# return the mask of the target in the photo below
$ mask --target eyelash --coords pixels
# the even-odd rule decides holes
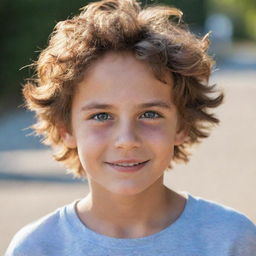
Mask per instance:
[[[94,118],[97,117],[102,114],[106,114],[109,115],[108,113],[104,112],[99,112],[101,113],[94,114],[88,118],[91,119],[92,119],[96,121],[103,122],[110,120],[110,119],[101,120],[97,119]],[[150,118],[148,119],[155,119],[162,118],[163,116],[157,112],[153,111],[146,111],[145,113],[144,111],[144,115],[146,113],[153,113],[157,115],[158,115],[158,117]]]

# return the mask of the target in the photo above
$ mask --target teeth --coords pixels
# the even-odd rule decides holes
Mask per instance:
[[[114,165],[126,167],[139,165],[140,163],[131,164],[133,163],[129,164],[131,163],[127,164],[114,164]]]

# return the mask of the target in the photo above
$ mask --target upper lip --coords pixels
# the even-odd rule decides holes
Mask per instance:
[[[126,164],[133,163],[140,163],[148,161],[149,160],[144,161],[146,160],[131,159],[127,160],[120,160],[108,162],[106,163],[117,164],[121,164],[128,163]]]

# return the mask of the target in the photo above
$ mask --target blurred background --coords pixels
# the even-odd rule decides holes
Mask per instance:
[[[256,223],[256,139],[255,135],[256,127],[256,0],[181,0],[151,1],[142,1],[142,4],[163,3],[180,8],[184,14],[183,19],[197,35],[202,36],[211,31],[211,46],[209,51],[216,61],[216,65],[211,82],[216,83],[226,94],[225,102],[216,112],[222,123],[212,132],[212,136],[202,144],[193,149],[193,155],[189,164],[176,166],[171,172],[167,173],[165,179],[166,185],[179,191],[188,191],[194,195],[199,196],[227,205],[240,211]],[[26,79],[34,74],[32,69],[25,67],[36,60],[40,51],[46,47],[50,33],[57,22],[77,14],[80,8],[91,1],[46,0],[42,1],[20,0],[0,0],[0,82],[0,198],[0,255],[4,252],[14,234],[26,224],[31,222],[63,205],[85,196],[89,192],[86,182],[73,179],[70,175],[66,175],[65,168],[52,160],[50,149],[40,144],[40,138],[31,135],[32,130],[28,128],[34,121],[33,113],[26,111],[22,106],[21,88]]]

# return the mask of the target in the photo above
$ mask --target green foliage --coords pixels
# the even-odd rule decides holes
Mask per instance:
[[[240,39],[249,39],[256,40],[256,0],[221,0],[223,1],[215,0],[209,0],[209,8],[210,12],[217,12],[225,14],[231,18],[233,22],[234,26],[235,38]]]
[[[7,104],[10,99],[16,103],[20,101],[21,97],[21,85],[25,79],[31,76],[31,71],[27,68],[20,70],[23,67],[32,63],[37,58],[39,51],[47,45],[49,35],[58,21],[65,19],[70,15],[77,14],[79,8],[86,4],[86,1],[82,0],[71,1],[55,0],[33,1],[35,0],[1,0],[0,5],[0,22],[2,25],[0,32],[0,45],[1,49],[0,54],[0,76],[1,80],[0,93],[0,108]]]

